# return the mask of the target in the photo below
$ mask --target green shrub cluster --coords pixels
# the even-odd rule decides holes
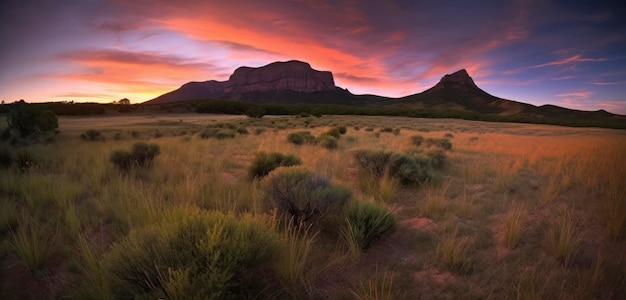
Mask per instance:
[[[99,131],[91,129],[90,129],[80,135],[80,137],[82,140],[89,141],[104,141],[105,139],[104,135]]]
[[[261,178],[266,176],[272,171],[277,168],[283,166],[292,166],[299,165],[303,162],[297,156],[273,152],[268,153],[264,152],[259,152],[261,153],[257,153],[253,161],[248,170],[249,176],[252,178]]]
[[[215,212],[181,210],[172,213],[159,224],[131,231],[128,236],[113,246],[112,250],[105,256],[110,288],[116,299],[244,299],[261,297],[268,289],[271,271],[270,263],[278,254],[280,236],[262,222],[248,216],[238,217]]]
[[[353,201],[345,206],[344,210],[345,222],[342,230],[342,234],[346,242],[351,243],[355,243],[361,249],[366,249],[377,239],[387,234],[391,233],[394,229],[396,224],[396,220],[393,214],[383,205],[375,202]]]
[[[308,131],[298,131],[300,132],[295,132],[288,134],[287,139],[287,141],[295,145],[310,144],[314,144],[317,142],[315,137]]]
[[[129,171],[133,167],[150,167],[152,164],[155,157],[160,154],[160,149],[159,145],[155,144],[149,144],[140,142],[133,144],[132,151],[120,150],[116,150],[111,153],[110,159],[115,165],[119,169],[123,171]]]
[[[353,152],[353,156],[358,166],[362,169],[368,172],[378,178],[382,178],[386,175],[396,178],[403,184],[421,184],[431,177],[433,168],[430,157],[392,152],[365,150],[357,150]]]
[[[334,126],[325,133],[325,135],[328,135],[334,137],[338,139],[343,135],[347,133],[347,129],[346,126]]]
[[[334,137],[335,136],[328,135],[322,134],[324,135],[320,135],[317,139],[318,144],[327,149],[334,149],[338,148],[338,138]]]
[[[420,135],[413,135],[415,136],[411,136],[411,142],[414,146],[419,147],[423,144],[424,140],[424,137]]]
[[[294,224],[320,224],[330,215],[337,212],[352,196],[350,191],[344,188],[332,185],[329,179],[303,168],[297,167],[291,167],[289,168],[281,168],[273,172],[267,177],[263,183],[263,187],[265,194],[265,198],[269,208],[274,209],[284,218],[292,220]]]

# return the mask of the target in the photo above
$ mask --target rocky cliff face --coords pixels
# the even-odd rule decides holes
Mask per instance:
[[[335,86],[332,73],[327,71],[319,71],[315,70],[307,63],[293,60],[295,61],[277,62],[258,68],[242,67],[236,69],[224,86],[224,93],[231,96],[233,99],[245,93],[254,92],[281,91],[288,90],[298,92],[311,93],[309,92],[331,91],[335,91]]]
[[[258,68],[240,67],[231,75],[228,81],[221,81],[190,82],[173,91],[160,96],[147,102],[154,104],[204,98],[237,99],[241,99],[246,93],[248,97],[256,97],[254,93],[283,92],[288,91],[302,93],[324,92],[337,93],[332,73],[327,71],[319,71],[312,69],[309,63],[293,60],[285,62],[275,62]]]
[[[462,69],[452,74],[448,74],[443,77],[437,85],[430,89],[430,90],[434,91],[444,89],[456,89],[466,91],[471,91],[479,89],[474,82],[465,69]]]

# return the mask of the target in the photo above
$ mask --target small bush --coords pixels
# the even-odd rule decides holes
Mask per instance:
[[[303,168],[292,167],[290,168],[281,168],[270,174],[264,182],[265,198],[269,207],[276,210],[282,217],[292,220],[293,224],[320,224],[328,216],[344,205],[351,197],[351,192],[344,188],[332,185],[328,179],[320,175],[311,172]]]
[[[381,128],[379,132],[384,133],[392,133],[394,129],[390,127],[384,127],[386,128]]]
[[[445,150],[451,150],[452,148],[452,143],[447,139],[436,139],[430,138],[426,140],[425,145],[428,147],[434,146]]]
[[[235,134],[232,130],[228,129],[212,128],[208,128],[200,133],[200,138],[205,139],[214,138],[220,140],[234,138]]]
[[[447,133],[443,135],[445,136],[443,137],[448,138],[453,138],[454,137],[451,133]]]
[[[366,127],[365,130],[365,131],[370,132],[374,131],[374,128],[370,127]]]
[[[469,237],[461,237],[457,235],[458,231],[456,227],[451,231],[443,234],[440,241],[437,244],[436,251],[436,255],[440,261],[444,263],[450,270],[462,274],[467,274],[471,272],[473,268],[473,262],[468,252],[469,252],[470,241]]]
[[[103,141],[106,139],[105,138],[101,133],[101,132],[96,130],[90,129],[80,135],[80,137],[82,140],[89,141]]]
[[[249,216],[239,217],[231,216],[216,212],[184,211],[171,213],[161,224],[131,231],[128,236],[113,246],[112,250],[104,256],[110,279],[110,286],[115,298],[152,299],[245,299],[262,296],[269,286],[268,277],[271,271],[269,264],[278,254],[280,236],[263,223]]]
[[[303,162],[297,156],[284,154],[275,152],[268,153],[264,152],[259,152],[256,156],[248,170],[249,176],[252,178],[261,178],[266,176],[272,171],[277,168],[283,166],[285,167],[299,165]]]
[[[364,150],[358,150],[353,152],[353,156],[359,167],[378,178],[381,178],[386,175],[399,179],[402,184],[420,184],[431,177],[432,166],[429,158],[421,156],[414,156],[400,153]]]
[[[308,131],[298,131],[300,132],[295,132],[288,134],[287,139],[287,141],[291,143],[296,145],[309,144],[315,144],[316,140],[316,138]]]
[[[338,148],[338,140],[336,137],[324,134],[320,135],[317,139],[317,143],[318,143],[323,147],[327,149],[334,149]]]
[[[392,133],[397,136],[400,134],[401,130],[400,128],[396,128],[394,129],[393,129]]]
[[[13,155],[9,148],[8,147],[0,146],[0,167],[5,168],[9,168],[11,165],[13,161]]]
[[[119,169],[123,171],[129,171],[133,167],[150,167],[152,164],[155,157],[160,154],[160,147],[156,144],[149,144],[141,142],[133,144],[132,151],[116,150],[111,154],[110,159],[116,166]]]
[[[447,160],[447,156],[445,152],[441,150],[437,149],[439,150],[435,150],[427,152],[426,155],[431,161],[431,165],[432,165],[434,169],[439,169],[443,167],[446,164]]]
[[[338,139],[347,132],[347,130],[346,126],[334,126],[325,133],[327,135],[334,137]]]
[[[421,146],[424,141],[424,137],[420,135],[413,135],[415,136],[411,136],[411,141],[413,145],[417,147]]]
[[[266,128],[262,127],[258,127],[256,128],[255,128],[253,132],[254,132],[255,135],[258,135],[266,131]]]
[[[259,107],[255,107],[251,108],[243,113],[247,116],[251,118],[262,118],[266,113],[266,112],[263,108]]]
[[[31,152],[25,149],[22,149],[17,152],[15,161],[17,165],[20,170],[25,171],[35,166],[36,164],[35,159]]]
[[[240,127],[236,129],[236,132],[239,134],[244,135],[248,135],[249,133],[247,129],[248,128],[242,127]]]
[[[374,202],[352,201],[345,206],[344,210],[345,222],[342,231],[342,235],[347,243],[348,242],[349,248],[353,246],[349,243],[356,243],[362,249],[366,249],[377,239],[393,231],[396,224],[396,220],[393,214],[385,207],[380,204]]]

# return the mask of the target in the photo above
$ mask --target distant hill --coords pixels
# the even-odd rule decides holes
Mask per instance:
[[[617,115],[602,110],[593,112],[574,110],[551,105],[536,106],[529,104],[496,97],[479,88],[465,69],[444,76],[435,86],[423,92],[399,98],[392,98],[374,95],[354,95],[347,90],[336,86],[331,72],[314,70],[307,62],[293,60],[285,62],[276,62],[257,68],[243,67],[237,68],[227,81],[218,81],[190,82],[174,90],[142,104],[166,104],[189,100],[208,99],[234,100],[262,104],[318,104],[372,106],[394,109],[422,110],[430,112],[442,111],[446,115],[462,115],[483,116],[482,119],[496,120],[503,119],[524,122],[560,124],[572,124],[582,120],[584,124],[594,124],[607,121],[613,123],[626,122],[626,116]]]

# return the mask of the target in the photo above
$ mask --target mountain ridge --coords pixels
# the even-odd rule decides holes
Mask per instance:
[[[592,112],[569,109],[550,104],[539,106],[494,96],[478,87],[465,69],[444,75],[436,85],[422,92],[397,98],[374,95],[356,95],[335,85],[333,75],[330,71],[320,71],[313,69],[309,63],[294,60],[275,62],[259,67],[238,67],[226,81],[211,80],[199,82],[192,81],[182,85],[179,89],[173,90],[142,104],[163,104],[187,100],[209,98],[215,99],[244,101],[256,103],[272,103],[277,104],[308,103],[397,107],[410,109],[453,110],[473,113],[508,116],[525,116],[537,118],[550,117],[575,117],[580,116],[598,118],[603,117],[610,118],[623,116],[604,111]]]

